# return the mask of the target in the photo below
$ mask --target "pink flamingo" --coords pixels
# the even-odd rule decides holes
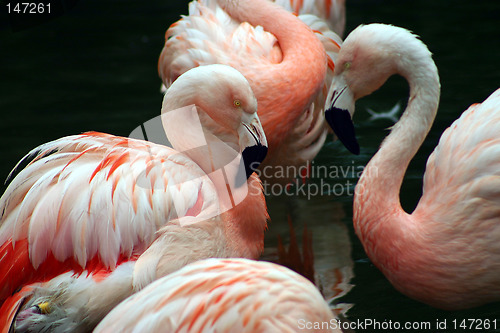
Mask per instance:
[[[409,81],[410,95],[406,110],[366,167],[356,187],[354,202],[354,228],[368,256],[398,290],[410,297],[439,308],[454,310],[473,307],[500,299],[500,168],[500,89],[495,92],[481,104],[473,105],[442,134],[439,144],[429,158],[424,179],[423,194],[414,212],[409,215],[400,206],[399,193],[406,169],[429,131],[437,111],[440,93],[440,85],[437,69],[426,46],[407,30],[387,25],[374,24],[359,27],[347,37],[339,54],[333,87],[331,91],[332,107],[325,113],[334,129],[341,128],[336,134],[354,151],[357,147],[351,120],[347,110],[354,107],[354,101],[376,90],[393,74],[400,74]]]
[[[139,331],[158,332],[246,332],[250,333],[269,332],[343,332],[334,325],[339,326],[335,316],[315,286],[305,278],[286,268],[272,263],[242,259],[209,259],[193,263],[151,284],[138,293],[128,298],[111,311],[97,327],[94,332],[135,332]]]
[[[88,328],[93,325],[111,308],[134,291],[190,262],[209,257],[259,257],[263,249],[263,239],[268,217],[260,181],[248,165],[256,166],[266,154],[266,140],[256,112],[257,104],[248,82],[239,72],[228,66],[212,65],[199,67],[183,74],[166,93],[162,109],[167,136],[177,150],[145,141],[92,132],[63,138],[40,146],[28,154],[36,156],[13,180],[0,200],[1,223],[0,234],[0,300],[5,302],[20,286],[46,281],[66,272],[72,272],[49,282],[46,288],[34,288],[43,294],[26,303],[21,317],[39,325],[39,304],[48,302],[56,319],[76,322]],[[75,297],[81,291],[69,287],[68,277],[85,270],[104,282],[97,287],[84,290],[83,296]],[[23,292],[7,301],[0,310],[0,327],[8,327],[13,313],[27,295]],[[87,299],[79,304],[88,317],[78,322],[75,308],[62,311],[62,306],[74,299]],[[234,158],[241,149],[245,166],[239,167],[240,160],[236,159],[236,166],[226,161]],[[241,169],[244,173],[245,185],[237,182]],[[199,116],[199,132],[194,131]],[[219,166],[222,160],[228,166]]]
[[[267,0],[204,0],[190,2],[189,14],[170,26],[166,33],[166,42],[160,56],[158,65],[160,76],[167,87],[180,75],[187,70],[200,65],[218,63],[229,65],[239,70],[249,81],[259,103],[259,115],[269,143],[269,153],[260,172],[261,178],[284,182],[290,179],[281,172],[285,166],[301,166],[315,157],[325,140],[328,129],[322,115],[328,88],[327,82],[333,74],[335,56],[339,49],[340,39],[328,26],[324,20],[312,15],[300,16],[309,27],[283,8]],[[304,10],[319,11],[313,1],[296,1],[282,0],[277,2],[286,5],[298,13]],[[326,16],[336,17],[338,11],[344,16],[343,1],[320,1],[328,11]],[[282,167],[269,170],[266,166]]]

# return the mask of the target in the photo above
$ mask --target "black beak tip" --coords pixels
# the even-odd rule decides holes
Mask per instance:
[[[236,177],[236,186],[239,187],[245,183],[252,174],[258,168],[261,163],[265,158],[267,154],[268,148],[265,146],[259,144],[257,145],[245,148],[242,153],[242,157],[245,171],[245,175],[243,175],[243,169],[241,166]]]
[[[356,138],[354,126],[349,112],[347,110],[334,107],[331,107],[325,111],[325,118],[328,123],[333,130],[336,135],[339,139],[350,152],[356,155],[360,155],[360,148]]]
[[[265,158],[267,154],[268,149],[266,146],[260,145],[256,145],[249,147],[245,148],[242,153],[242,157],[244,162],[247,180],[251,175],[259,166]]]

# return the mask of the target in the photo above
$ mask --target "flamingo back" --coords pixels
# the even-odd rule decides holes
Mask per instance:
[[[446,208],[448,216],[453,210],[458,214],[463,214],[469,209],[479,214],[479,206],[489,207],[484,212],[483,218],[500,217],[500,136],[500,88],[481,104],[475,104],[469,107],[443,134],[438,145],[428,160],[424,179],[423,196],[418,206],[423,205],[427,208],[433,207],[437,211]],[[465,223],[462,227],[474,227],[462,218],[458,220]],[[500,226],[497,222],[498,232],[500,232]]]
[[[275,2],[296,15],[309,14],[316,16],[327,23],[330,30],[340,36],[343,36],[345,25],[345,0],[275,0]]]
[[[443,133],[438,145],[428,160],[424,178],[423,195],[412,217],[415,227],[423,231],[420,241],[426,243],[427,247],[421,250],[418,259],[413,259],[415,267],[426,266],[426,273],[435,272],[440,278],[426,278],[443,296],[439,299],[435,293],[426,296],[426,302],[445,308],[470,307],[497,300],[500,293],[498,282],[498,273],[500,269],[500,184],[500,97],[499,89],[482,103],[473,105]],[[419,295],[418,289],[415,295]]]
[[[195,332],[297,332],[302,319],[303,323],[327,323],[327,327],[313,332],[335,332],[329,325],[334,324],[335,317],[315,286],[305,278],[284,267],[270,263],[241,259],[208,259],[191,264],[172,274],[156,281],[123,302],[117,307],[98,325],[95,332],[131,332],[150,331]],[[306,327],[299,330],[307,332]]]
[[[213,184],[208,177],[193,161],[169,148],[148,142],[92,132],[66,137],[43,145],[33,150],[26,158],[35,157],[12,181],[0,201],[1,222],[0,231],[0,274],[0,299],[3,299],[19,286],[41,278],[48,279],[71,269],[83,269],[95,265],[111,269],[124,259],[140,254],[155,240],[157,231],[170,221],[183,216],[194,216],[205,210],[217,211],[218,201]],[[62,264],[67,260],[72,261],[71,265]]]
[[[213,0],[203,0],[189,3],[189,14],[170,26],[165,35],[166,42],[159,59],[158,68],[160,76],[167,88],[178,77],[188,70],[197,66],[220,63],[239,68],[256,64],[277,63],[281,61],[281,51],[278,46],[276,37],[259,26],[254,27],[247,23],[240,23],[231,17],[217,5],[217,1]]]

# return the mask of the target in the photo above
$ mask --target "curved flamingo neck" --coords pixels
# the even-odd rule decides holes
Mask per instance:
[[[370,238],[385,237],[390,237],[389,234],[397,233],[403,229],[410,226],[411,216],[402,209],[399,196],[402,183],[407,167],[426,137],[433,123],[438,107],[440,92],[440,84],[436,66],[430,57],[419,58],[409,55],[400,59],[397,66],[399,74],[406,78],[410,87],[410,94],[407,107],[400,119],[394,126],[391,132],[386,138],[378,151],[365,168],[356,188],[354,204],[354,226],[359,237],[367,241],[369,247],[372,242],[367,239],[367,233],[370,233]]]
[[[271,140],[282,140],[288,133],[289,129],[313,100],[322,87],[325,79],[327,64],[326,53],[322,44],[309,27],[302,23],[298,18],[281,7],[267,0],[218,0],[219,5],[232,17],[242,22],[247,22],[254,26],[260,25],[267,31],[275,35],[278,40],[283,56],[282,63],[270,65],[257,64],[254,68],[246,67],[244,71],[258,100],[259,112],[264,129],[268,130],[271,126],[274,134],[268,138],[270,156],[277,143]],[[275,92],[269,89],[273,80],[276,87]],[[286,113],[278,111],[286,109]]]

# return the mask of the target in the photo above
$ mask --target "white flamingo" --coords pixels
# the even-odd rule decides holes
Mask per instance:
[[[358,150],[350,117],[355,101],[379,88],[391,74],[400,74],[408,80],[410,92],[407,108],[366,168],[356,187],[354,202],[354,228],[370,258],[398,290],[415,299],[443,309],[462,309],[500,300],[500,90],[496,91],[481,104],[474,104],[444,132],[437,147],[428,159],[424,180],[423,194],[414,212],[410,215],[401,208],[399,194],[406,169],[429,131],[437,111],[440,93],[440,87],[437,69],[426,46],[407,30],[387,25],[373,24],[359,27],[347,37],[339,54],[331,96],[333,102],[326,115],[340,139],[354,151]]]
[[[255,333],[294,332],[341,332],[337,319],[317,289],[309,280],[282,266],[266,262],[243,259],[207,259],[189,265],[171,274],[156,281],[138,293],[128,298],[111,311],[97,327],[94,333],[112,332],[225,332]]]
[[[187,72],[172,85],[165,95],[162,109],[168,137],[176,150],[144,141],[93,132],[64,138],[42,145],[31,152],[35,157],[13,180],[0,200],[1,223],[0,234],[0,298],[3,303],[0,313],[0,326],[8,330],[17,309],[23,305],[15,325],[20,332],[53,329],[74,331],[90,329],[117,303],[157,278],[176,270],[190,262],[210,257],[259,257],[263,249],[263,239],[268,216],[259,178],[251,171],[265,155],[266,140],[256,112],[257,104],[248,81],[235,69],[220,64],[196,68]],[[30,290],[15,294],[17,288],[34,283]],[[77,279],[71,275],[82,272],[90,278]],[[239,150],[246,166],[240,168]]]

